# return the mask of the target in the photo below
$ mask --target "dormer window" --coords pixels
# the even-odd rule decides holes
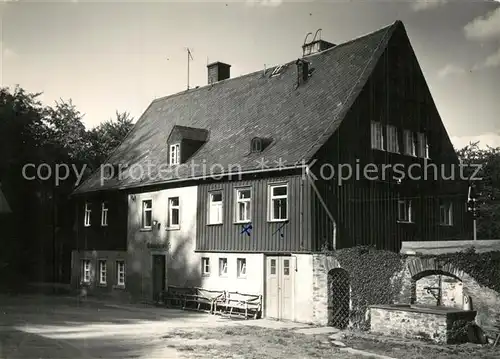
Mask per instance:
[[[177,143],[177,144],[170,145],[170,165],[178,165],[180,162],[180,144]]]
[[[256,137],[251,140],[251,144],[250,149],[251,153],[258,153],[263,151],[272,141],[273,140],[269,139]]]
[[[204,129],[183,126],[175,125],[172,129],[170,134],[167,140],[168,160],[169,165],[179,165],[185,162],[190,158],[208,141],[208,131]]]
[[[262,139],[258,138],[253,138],[251,142],[251,152],[254,153],[258,152],[262,152]]]

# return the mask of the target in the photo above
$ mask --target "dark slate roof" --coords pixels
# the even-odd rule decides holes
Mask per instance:
[[[280,157],[283,165],[290,166],[310,160],[321,146],[332,136],[368,79],[396,28],[405,29],[401,21],[395,23],[369,34],[307,57],[314,71],[308,81],[297,88],[297,71],[294,58],[280,75],[270,77],[273,68],[226,80],[154,100],[137,122],[133,129],[107,161],[111,164],[126,164],[135,171],[110,180],[101,181],[99,170],[78,188],[75,193],[146,186],[202,176],[213,166],[217,166],[214,171],[241,168],[242,172],[263,169],[258,161],[264,158],[267,162],[266,169],[278,167]],[[167,140],[174,126],[180,126],[209,130],[208,139],[187,163],[171,172],[167,172],[168,155]],[[272,144],[260,153],[250,153],[250,140],[255,137],[273,138]],[[150,174],[141,176],[141,168],[145,172]]]
[[[208,130],[206,129],[201,129],[190,127],[175,125],[173,128],[172,132],[173,134],[176,130],[177,131],[181,138],[186,139],[197,141],[201,141],[203,142],[207,140],[208,134]]]

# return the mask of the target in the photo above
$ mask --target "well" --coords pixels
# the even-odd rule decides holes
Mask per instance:
[[[392,305],[374,305],[370,307],[371,321],[371,332],[382,335],[397,336],[414,339],[429,340],[436,343],[447,344],[461,343],[465,340],[468,326],[473,323],[476,315],[476,311],[468,311],[450,307],[438,306],[408,305],[404,304],[396,304]]]

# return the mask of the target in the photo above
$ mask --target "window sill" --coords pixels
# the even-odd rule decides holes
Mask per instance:
[[[180,226],[174,226],[172,227],[166,227],[165,230],[168,231],[175,231],[180,230]]]
[[[288,219],[275,219],[271,220],[268,220],[268,223],[279,223],[288,222]]]
[[[140,228],[140,232],[151,232],[152,230],[152,228]]]
[[[207,223],[207,226],[219,226],[224,224],[221,222],[219,223]]]
[[[107,287],[107,283],[99,283],[97,286],[102,288]]]
[[[85,225],[84,223],[84,228],[87,228],[92,226],[90,225]]]
[[[247,220],[249,221],[236,221],[232,223],[236,225],[250,224],[251,222],[251,220]]]
[[[106,223],[105,225],[101,224],[101,227],[108,227],[108,225]]]
[[[125,289],[125,285],[113,285],[113,289],[125,290],[123,289]]]
[[[415,222],[411,221],[404,221],[398,220],[397,223],[402,224],[415,224]]]

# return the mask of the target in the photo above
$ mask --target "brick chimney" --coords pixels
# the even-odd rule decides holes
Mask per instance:
[[[207,65],[208,73],[208,84],[210,84],[230,78],[230,69],[231,65],[220,62],[215,62]]]

